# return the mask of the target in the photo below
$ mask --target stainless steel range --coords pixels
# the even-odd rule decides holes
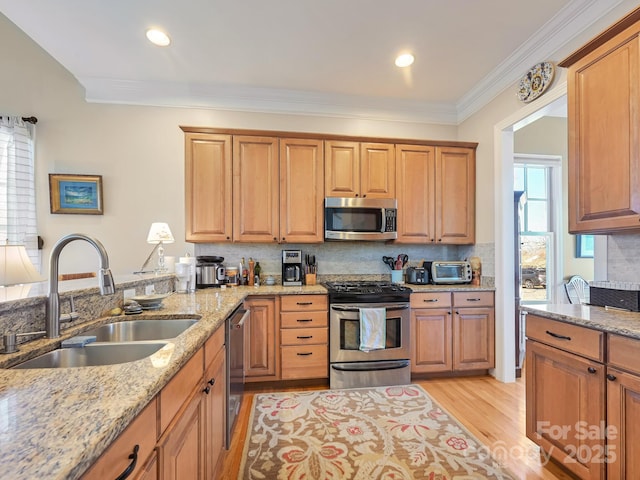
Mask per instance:
[[[410,384],[410,308],[409,299],[412,289],[388,282],[329,282],[324,284],[329,293],[330,311],[330,388],[352,388],[374,386]],[[379,348],[368,350],[362,348],[361,321],[367,321],[366,314],[375,308],[383,317],[381,322],[384,335]]]

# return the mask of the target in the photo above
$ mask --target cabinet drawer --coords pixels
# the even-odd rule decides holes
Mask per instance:
[[[640,340],[613,334],[608,335],[608,364],[639,374],[640,374],[640,360],[638,357],[638,353],[640,350]]]
[[[83,476],[81,480],[106,479],[116,478],[125,471],[132,461],[129,457],[133,452],[135,444],[139,446],[136,468],[132,471],[132,478],[139,473],[154,450],[157,438],[157,402],[155,397],[129,425]]]
[[[410,305],[412,309],[419,308],[449,308],[451,305],[451,293],[447,292],[422,292],[418,293],[412,293],[410,297]]]
[[[281,303],[281,311],[296,311],[327,310],[328,308],[328,300],[326,295],[284,295],[280,297]]]
[[[204,372],[203,354],[203,350],[201,347],[187,363],[170,381],[163,389],[160,394],[160,420],[161,434],[165,430],[173,418],[201,380]]]
[[[282,329],[281,330],[281,345],[298,345],[321,344],[328,344],[328,327],[323,328]]]
[[[604,333],[602,332],[579,326],[548,319],[529,314],[526,317],[526,334],[529,339],[537,340],[541,342],[600,362],[604,362]]]
[[[487,306],[491,307],[494,306],[494,293],[485,291],[486,292],[453,292],[453,305],[456,307],[474,307]]]
[[[282,369],[281,375],[282,379],[295,379],[324,378],[328,377],[328,347],[325,343],[324,345],[286,346],[281,347]]]
[[[206,342],[204,348],[204,361],[205,369],[208,368],[211,363],[215,358],[217,354],[224,345],[225,339],[225,333],[226,323],[223,323],[211,336]]]
[[[328,311],[322,311],[314,312],[310,311],[308,312],[282,312],[280,316],[282,328],[295,328],[318,327],[324,327],[328,326]]]

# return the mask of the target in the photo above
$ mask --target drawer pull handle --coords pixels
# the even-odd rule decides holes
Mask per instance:
[[[438,299],[424,299],[423,302],[431,303],[436,302],[438,302]]]
[[[548,330],[547,329],[546,333],[551,336],[558,339],[565,340],[571,340],[571,337],[558,334],[555,333]]]
[[[479,298],[467,298],[466,301],[471,302],[476,302],[482,300]]]
[[[607,374],[606,377],[607,379],[611,381],[615,381],[617,377],[615,375],[611,374]]]
[[[592,367],[588,367],[588,372],[592,374],[596,373],[596,368]]]
[[[210,386],[206,386],[203,391],[204,393],[208,395],[209,394],[211,390]]]
[[[309,356],[313,354],[312,352],[301,352],[296,354],[299,356]]]
[[[207,383],[212,386],[214,385],[216,380],[214,379],[216,378],[211,378]]]
[[[127,467],[115,480],[124,480],[129,477],[135,468],[137,463],[138,455],[139,448],[140,448],[138,444],[136,444],[133,449],[133,452],[127,457],[132,461]]]
[[[297,336],[297,339],[311,339],[314,337],[311,335],[308,335],[304,336]]]
[[[297,305],[302,306],[311,305],[314,303],[312,302],[296,302]]]
[[[314,320],[310,319],[298,319],[295,321],[303,323],[306,322],[311,322]]]

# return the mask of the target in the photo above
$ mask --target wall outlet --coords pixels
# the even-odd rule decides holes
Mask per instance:
[[[124,300],[126,300],[130,298],[135,296],[136,294],[135,288],[131,288],[129,289],[125,289],[123,295]]]
[[[153,284],[145,286],[145,294],[147,295],[151,295],[155,293],[155,286],[156,285]]]

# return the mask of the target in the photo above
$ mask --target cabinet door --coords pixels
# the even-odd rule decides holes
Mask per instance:
[[[134,476],[135,480],[159,480],[158,466],[158,462],[157,453],[154,451],[151,458],[145,464],[140,472],[139,476],[135,477]]]
[[[395,180],[395,148],[393,144],[375,143],[362,143],[360,146],[360,196],[368,198],[395,198],[396,189]]]
[[[435,184],[435,151],[433,147],[412,145],[396,145],[396,188],[398,204],[397,226],[398,234],[397,243],[405,243],[422,244],[435,242],[435,202],[434,198]]]
[[[279,182],[278,139],[270,137],[233,136],[233,240],[239,242],[277,242],[279,233]]]
[[[457,308],[453,317],[453,367],[455,371],[464,370],[488,369],[495,367],[494,354],[494,308]]]
[[[325,141],[325,197],[358,197],[360,193],[360,144],[357,142],[335,141]]]
[[[180,413],[160,440],[158,447],[161,476],[162,480],[204,479],[204,438],[205,433],[204,422],[204,405],[202,392],[198,389],[194,393],[185,408]]]
[[[323,142],[319,140],[293,139],[280,139],[280,241],[291,243],[319,243],[323,241],[324,235],[324,169]]]
[[[640,423],[640,377],[612,368],[607,368],[607,420],[609,436],[607,440],[607,459],[611,461],[607,463],[607,479],[612,480],[621,480],[635,478],[640,478],[640,431],[638,427]]]
[[[604,472],[604,440],[601,435],[586,435],[584,429],[600,427],[605,423],[605,394],[604,365],[567,352],[531,341],[527,341],[526,350],[526,436],[543,448],[545,455],[549,455],[583,479],[602,479]]]
[[[636,25],[620,34],[592,52],[571,67],[568,74],[569,180],[569,232],[574,233],[588,232],[601,233],[640,227],[640,122],[640,85],[637,80],[640,73],[640,51],[637,31],[640,27]]]
[[[411,313],[412,333],[411,339],[412,345],[412,362],[411,369],[412,373],[424,373],[452,371],[452,326],[451,309],[413,309]]]
[[[222,347],[205,373],[205,395],[204,399],[205,407],[205,466],[206,472],[205,479],[210,480],[215,480],[220,467],[225,446],[226,430],[226,404],[225,400],[226,382],[226,349]]]
[[[185,239],[189,242],[220,242],[231,241],[232,233],[232,176],[231,135],[185,133],[185,184],[186,230]]]
[[[446,244],[473,244],[475,240],[475,151],[470,148],[448,147],[438,147],[436,151],[435,174],[435,234],[437,241]]]
[[[249,322],[245,322],[245,342],[244,346],[245,354],[245,382],[271,380],[278,380],[278,374],[276,349],[279,342],[276,331],[280,328],[276,324],[276,302],[274,298],[251,298],[245,301],[245,308],[250,310]]]

